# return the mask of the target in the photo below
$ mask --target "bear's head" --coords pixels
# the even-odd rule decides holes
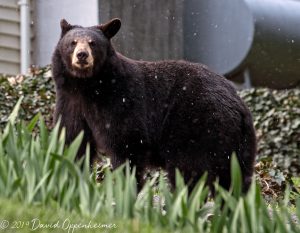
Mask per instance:
[[[80,78],[86,78],[91,77],[95,74],[100,71],[107,58],[112,49],[110,39],[117,33],[121,26],[121,22],[120,19],[111,19],[108,23],[95,26],[91,27],[85,27],[74,25],[69,24],[65,19],[62,19],[60,24],[61,26],[61,36],[57,48],[58,52],[60,55],[63,64],[66,68],[67,72],[73,77]]]

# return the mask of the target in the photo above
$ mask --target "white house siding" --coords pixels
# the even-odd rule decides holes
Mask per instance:
[[[0,0],[0,74],[15,74],[19,73],[20,69],[20,16],[19,11],[18,0]]]

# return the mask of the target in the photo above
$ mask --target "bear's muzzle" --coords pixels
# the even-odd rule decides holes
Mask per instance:
[[[76,46],[71,56],[72,62],[72,66],[76,69],[78,69],[83,70],[92,68],[94,64],[94,60],[91,49],[90,47],[87,39],[80,39],[82,40],[77,40]]]

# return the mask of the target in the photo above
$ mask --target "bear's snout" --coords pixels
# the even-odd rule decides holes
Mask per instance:
[[[80,40],[76,40],[77,42],[71,57],[72,57],[72,66],[76,69],[83,70],[90,69],[93,67],[94,63],[94,59],[92,55],[92,51],[88,41],[87,39],[84,39]]]

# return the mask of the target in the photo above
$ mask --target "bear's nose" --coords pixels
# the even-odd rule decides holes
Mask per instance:
[[[85,51],[81,51],[76,54],[78,55],[76,55],[79,61],[83,61],[87,59],[88,55],[89,54]]]

